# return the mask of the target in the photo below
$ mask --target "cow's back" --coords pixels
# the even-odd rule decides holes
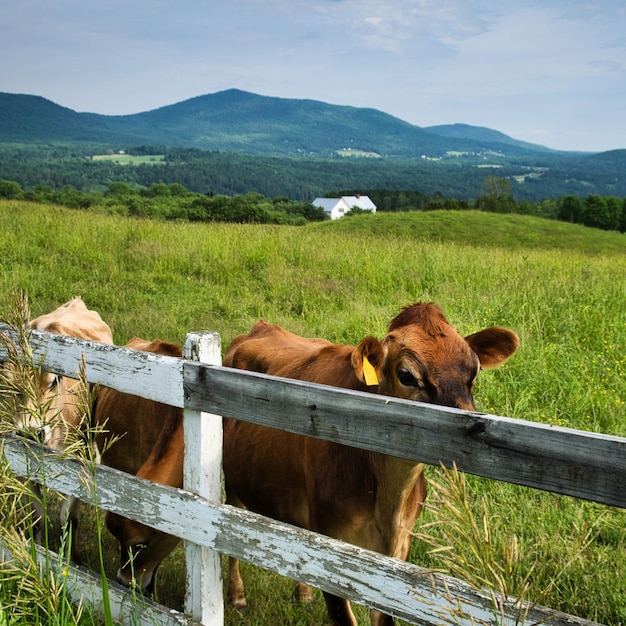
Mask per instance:
[[[113,344],[112,332],[110,328],[96,311],[88,309],[81,298],[77,297],[71,300],[49,313],[39,316],[29,323],[30,328],[104,343]]]
[[[354,374],[350,362],[353,346],[336,345],[324,339],[301,337],[280,327],[261,320],[254,325],[250,332],[236,337],[228,347],[223,360],[224,366],[247,370],[282,377],[348,388],[361,388],[362,386]]]

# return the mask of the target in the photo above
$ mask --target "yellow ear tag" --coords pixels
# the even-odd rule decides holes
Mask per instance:
[[[371,386],[378,385],[379,383],[375,369],[368,359],[364,354],[363,357],[363,373],[366,385]]]

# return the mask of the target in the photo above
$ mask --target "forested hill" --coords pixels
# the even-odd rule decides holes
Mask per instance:
[[[513,146],[518,149],[525,148],[529,151],[535,153],[539,151],[546,153],[553,153],[554,151],[546,147],[514,139],[504,133],[488,128],[468,125],[460,123],[425,127],[426,131],[439,135],[443,137],[469,140],[479,142],[486,144],[503,146],[504,145]]]
[[[312,156],[333,156],[339,154],[350,154],[366,156],[438,157],[450,152],[479,153],[497,153],[507,156],[535,156],[560,153],[544,147],[515,140],[497,131],[460,124],[428,128],[415,126],[378,110],[334,105],[318,101],[277,98],[258,95],[234,89],[201,96],[150,111],[130,115],[108,116],[95,113],[79,113],[38,96],[0,93],[0,143],[83,142],[129,145],[157,145],[262,154]]]

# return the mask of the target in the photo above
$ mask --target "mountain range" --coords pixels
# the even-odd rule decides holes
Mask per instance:
[[[493,129],[460,124],[419,127],[375,109],[333,105],[319,101],[268,97],[234,89],[195,97],[175,104],[136,114],[116,116],[77,112],[36,95],[0,93],[0,143],[85,142],[119,146],[157,145],[269,155],[332,156],[337,154],[379,157],[437,158],[450,153],[480,154],[494,153],[509,157],[524,157],[573,154],[552,150],[544,146],[519,141]]]

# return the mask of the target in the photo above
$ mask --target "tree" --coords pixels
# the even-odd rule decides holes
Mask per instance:
[[[612,197],[603,197],[593,194],[586,197],[582,204],[581,223],[587,226],[609,230],[618,230],[620,226],[621,212],[622,208],[619,199]]]
[[[169,186],[170,194],[175,197],[182,196],[189,194],[188,190],[184,186],[179,183],[171,183]]]
[[[135,195],[136,192],[128,184],[123,182],[117,181],[118,182],[113,182],[109,185],[105,195],[117,197],[122,196]]]
[[[148,190],[147,190],[142,194],[146,196],[154,198],[157,197],[171,197],[171,190],[169,186],[165,183],[153,183]]]
[[[613,195],[606,198],[607,208],[607,215],[606,228],[612,230],[619,230],[621,225],[623,208],[623,201]]]
[[[23,193],[21,186],[16,182],[11,181],[7,180],[0,180],[0,197],[7,199],[18,199],[22,197]]]
[[[482,193],[477,202],[477,207],[481,210],[490,212],[507,213],[515,211],[515,201],[513,197],[510,193],[510,181],[504,178],[492,176],[488,176],[483,180],[482,187]]]
[[[579,223],[582,210],[582,200],[577,196],[569,195],[562,199],[560,203],[557,215],[557,219],[574,223]]]

